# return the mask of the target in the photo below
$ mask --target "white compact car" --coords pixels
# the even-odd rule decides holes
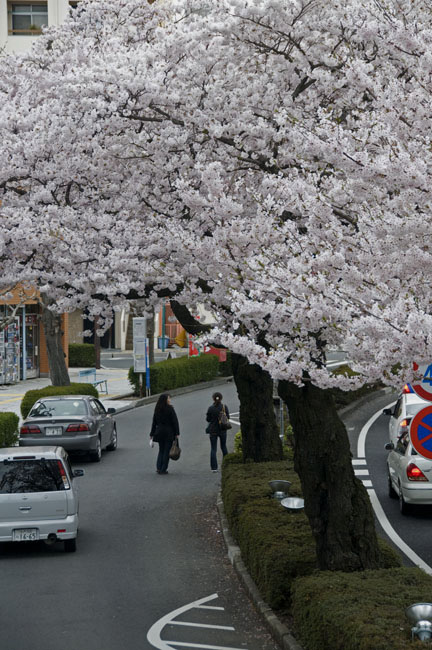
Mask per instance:
[[[391,442],[386,444],[385,448],[390,451],[387,461],[388,471],[388,492],[390,498],[399,498],[400,510],[402,514],[409,514],[412,505],[432,505],[432,461],[416,453],[410,441],[408,432],[401,434],[396,444]]]
[[[383,415],[390,415],[389,426],[389,440],[396,446],[399,437],[409,431],[409,426],[412,419],[418,412],[431,404],[424,400],[414,393],[408,384],[399,396],[394,406],[383,410]]]
[[[78,530],[78,510],[79,504],[78,491],[74,481],[75,477],[84,476],[84,471],[80,469],[72,470],[67,453],[62,447],[41,446],[29,448],[0,448],[0,542],[18,542],[42,540],[49,544],[63,540],[65,552],[74,552],[76,548],[76,541]]]

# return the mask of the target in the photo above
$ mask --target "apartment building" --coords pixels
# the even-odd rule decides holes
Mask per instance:
[[[0,0],[0,50],[3,49],[7,52],[21,52],[29,49],[33,39],[39,35],[43,26],[61,24],[69,12],[73,10],[79,4],[79,0],[50,0],[31,2],[23,0]]]

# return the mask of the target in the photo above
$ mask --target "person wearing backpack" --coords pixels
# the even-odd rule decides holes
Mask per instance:
[[[227,406],[222,403],[223,396],[220,392],[216,392],[212,395],[213,403],[207,410],[206,419],[209,424],[206,429],[206,433],[209,434],[211,448],[210,457],[210,465],[213,472],[218,472],[217,451],[217,444],[219,439],[221,451],[224,457],[228,452],[226,445],[227,435],[227,429],[232,427],[229,421],[229,411]]]

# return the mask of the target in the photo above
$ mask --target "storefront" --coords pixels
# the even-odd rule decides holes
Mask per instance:
[[[40,373],[40,367],[39,352],[40,348],[39,335],[39,306],[30,304],[17,308],[13,306],[15,312],[12,321],[0,330],[0,384],[8,384],[27,379],[39,377]],[[0,305],[0,319],[4,320],[11,316],[12,306],[8,305]]]

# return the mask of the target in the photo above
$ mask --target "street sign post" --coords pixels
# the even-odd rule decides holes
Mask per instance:
[[[432,459],[432,405],[430,405],[418,412],[413,418],[410,425],[410,437],[412,445],[418,454],[428,459]]]
[[[139,373],[140,396],[142,396],[143,390],[143,375],[145,372],[146,378],[146,394],[149,395],[150,379],[149,375],[148,352],[149,346],[148,344],[146,320],[144,317],[133,317],[133,345],[134,367],[134,372]]]

